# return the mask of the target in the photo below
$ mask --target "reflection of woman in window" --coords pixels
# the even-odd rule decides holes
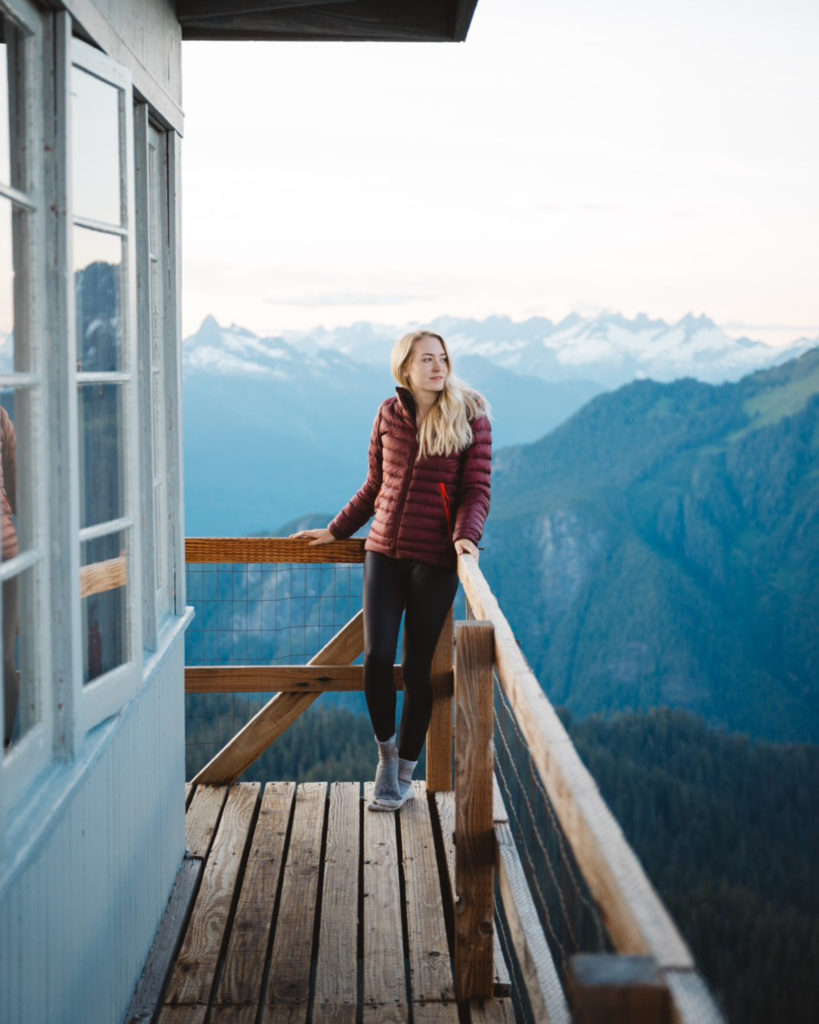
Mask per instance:
[[[15,662],[15,645],[18,622],[17,593],[18,581],[16,577],[3,583],[2,596],[2,617],[4,704],[4,745],[8,747],[12,738],[17,711],[19,688],[19,680]],[[2,560],[7,561],[19,553],[18,539],[13,517],[16,511],[16,439],[13,424],[6,409],[0,405],[0,499],[2,503]]]
[[[424,742],[432,707],[431,666],[433,653],[457,588],[456,558],[460,553],[476,556],[490,501],[491,431],[485,399],[453,378],[447,346],[438,334],[419,330],[402,337],[393,350],[392,368],[399,394],[380,405],[369,447],[369,473],[364,485],[326,529],[296,533],[318,545],[351,536],[374,515],[374,522],[365,545],[364,588],[365,692],[379,751],[372,810],[395,810],[414,795],[410,779]],[[404,613],[404,702],[398,746],[395,737],[396,698],[393,671],[400,621]]]

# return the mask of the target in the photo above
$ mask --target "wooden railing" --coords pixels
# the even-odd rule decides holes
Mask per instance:
[[[462,555],[457,566],[472,618],[455,626],[454,663],[452,613],[445,626],[433,662],[433,715],[427,739],[427,790],[436,797],[442,824],[450,813],[447,795],[454,788],[455,981],[458,998],[492,996],[497,942],[494,932],[495,878],[516,961],[535,1021],[550,1024],[591,1021],[708,1024],[722,1019],[686,945],[601,796],[556,713],[527,664],[511,630],[474,558]],[[493,678],[503,690],[536,771],[607,930],[614,953],[573,955],[562,982],[545,936],[494,775],[493,728]],[[363,689],[363,668],[351,664],[364,650],[360,611],[304,666],[186,667],[186,692],[278,692],[196,776],[194,782],[224,783],[234,781],[322,692]],[[330,563],[363,561],[363,541],[345,541],[311,549],[303,540],[253,539],[188,539],[186,559],[190,563]],[[454,766],[453,761],[453,696],[455,701]],[[400,666],[396,666],[396,687],[401,687]]]

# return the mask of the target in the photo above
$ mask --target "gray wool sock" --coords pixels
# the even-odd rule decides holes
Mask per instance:
[[[388,809],[394,809],[401,805],[402,801],[398,781],[398,755],[394,735],[386,741],[381,741],[376,738],[379,758],[375,776],[374,797],[374,802]]]
[[[402,796],[410,799],[414,797],[414,791],[412,785],[412,778],[417,762],[398,757],[398,778],[399,788]]]

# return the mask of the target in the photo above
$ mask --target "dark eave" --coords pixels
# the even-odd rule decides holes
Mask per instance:
[[[350,41],[464,41],[478,0],[176,0],[176,11],[184,40],[327,40]]]

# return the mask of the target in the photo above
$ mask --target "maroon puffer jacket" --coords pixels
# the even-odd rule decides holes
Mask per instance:
[[[418,446],[414,401],[410,392],[403,388],[397,388],[398,397],[386,400],[378,409],[369,446],[369,472],[364,485],[328,526],[337,540],[350,537],[376,514],[364,549],[399,558],[407,558],[451,568],[457,561],[453,541],[465,537],[477,544],[481,538],[490,503],[491,451],[491,425],[486,415],[472,421],[473,443],[458,454],[417,459]],[[447,510],[441,483],[445,489],[449,506]]]

